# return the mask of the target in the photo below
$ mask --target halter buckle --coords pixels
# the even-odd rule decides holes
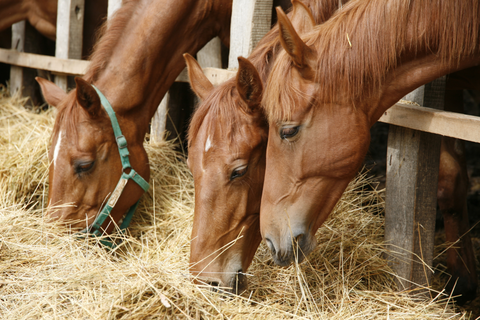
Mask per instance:
[[[123,136],[125,135],[121,135],[116,137],[116,141],[119,149],[122,149],[127,147],[127,141],[125,137]]]

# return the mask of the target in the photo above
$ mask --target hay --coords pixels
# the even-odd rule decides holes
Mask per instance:
[[[189,247],[193,210],[193,188],[192,177],[171,144],[152,145],[146,143],[152,169],[152,188],[144,198],[127,235],[123,236],[123,243],[116,251],[108,251],[99,246],[96,239],[79,239],[43,219],[43,209],[47,192],[47,153],[54,112],[50,111],[41,114],[25,111],[22,107],[22,100],[7,97],[5,89],[1,89],[0,100],[1,159],[0,176],[0,317],[4,319],[154,319],[160,318],[229,319],[393,319],[464,319],[467,315],[455,313],[447,304],[445,296],[425,302],[416,301],[414,297],[396,292],[391,271],[382,258],[383,221],[381,213],[384,205],[380,192],[375,189],[375,183],[364,174],[355,179],[327,222],[318,232],[318,247],[309,257],[309,261],[285,269],[274,265],[265,246],[261,246],[249,271],[249,290],[239,297],[228,296],[191,283],[188,268]]]

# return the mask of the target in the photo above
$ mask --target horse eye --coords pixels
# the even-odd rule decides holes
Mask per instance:
[[[293,137],[298,134],[300,126],[295,126],[293,127],[285,127],[280,129],[280,135],[281,139],[288,139]]]
[[[233,180],[242,176],[246,174],[248,166],[246,165],[239,167],[233,170],[233,171],[230,177],[230,180]]]
[[[94,161],[90,161],[92,162],[80,162],[75,164],[74,167],[76,173],[79,174],[84,173],[92,169],[93,165],[94,165]]]

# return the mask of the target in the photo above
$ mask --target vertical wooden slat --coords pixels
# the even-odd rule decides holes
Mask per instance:
[[[168,109],[177,108],[183,104],[178,102],[176,96],[181,100],[182,96],[177,94],[173,95],[169,92],[167,92],[161,102],[151,122],[151,141],[154,143],[158,143],[165,139],[165,130],[167,125]],[[204,46],[197,54],[197,60],[202,67],[213,67],[220,68],[222,67],[221,56],[221,44],[220,40],[217,36]],[[172,123],[178,123],[177,119],[172,119]],[[177,132],[173,132],[174,136],[177,136]],[[179,111],[175,115],[180,116]],[[180,128],[176,128],[176,131]]]
[[[441,137],[433,134],[391,125],[388,139],[387,162],[386,193],[385,241],[389,249],[388,258],[397,275],[397,283],[400,290],[409,290],[430,285],[432,271],[428,268],[432,267],[436,209],[436,196],[437,188]],[[427,107],[443,109],[444,102],[445,76],[418,89],[406,96],[406,99]]]
[[[25,37],[26,21],[22,21],[12,25],[12,49],[16,50],[20,52],[24,52]],[[12,65],[10,68],[10,89],[12,94],[19,92],[22,96],[23,80],[23,69],[24,68]]]
[[[108,18],[110,19],[116,11],[120,8],[122,4],[122,0],[109,0],[108,3],[108,12],[107,10]]]
[[[38,94],[38,87],[34,78],[37,74],[36,69],[24,68],[12,65],[10,69],[10,89],[12,94],[17,93],[23,96],[32,98],[28,102],[28,104],[34,105],[42,103],[40,96]],[[12,48],[20,52],[39,53],[43,53],[44,45],[42,41],[46,40],[26,21],[22,21],[12,25]]]
[[[56,46],[55,56],[59,58],[68,59],[81,59],[82,51],[83,28],[84,12],[84,0],[59,0],[57,8],[57,23]],[[55,76],[55,83],[61,88],[67,91],[67,76]]]
[[[229,68],[238,68],[237,56],[247,57],[258,42],[270,29],[271,25],[271,17],[273,0],[233,0],[231,27],[230,37],[231,41],[230,45],[229,64],[228,62]]]
[[[166,126],[168,108],[168,104],[170,97],[168,90],[164,97],[160,103],[152,119],[151,124],[151,141],[154,143],[158,143],[164,140],[164,134]]]
[[[221,49],[221,41],[219,37],[215,37],[202,48],[197,54],[197,60],[202,68],[210,67],[217,68],[222,68]]]

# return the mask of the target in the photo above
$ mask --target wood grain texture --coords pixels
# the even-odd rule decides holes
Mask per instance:
[[[62,1],[58,1],[57,12],[57,20],[56,49],[55,56],[64,59],[81,59],[82,52],[83,26],[84,15],[85,11],[84,0],[64,0]],[[55,83],[61,88],[67,91],[67,76],[55,76]]]
[[[466,115],[458,113],[450,112],[412,105],[407,105],[398,103],[385,112],[379,121],[399,126],[431,133],[457,138],[464,140],[480,143],[480,117]]]
[[[44,40],[37,30],[26,21],[22,21],[12,25],[12,45],[11,56],[16,56],[25,54],[24,51],[34,53],[41,53],[44,48]],[[27,104],[32,106],[43,103],[35,78],[37,75],[37,70],[29,68],[23,68],[19,66],[12,65],[10,69],[10,89],[13,94],[17,92],[22,96],[30,97]]]
[[[258,42],[271,28],[271,17],[273,2],[273,0],[233,0],[232,15],[230,37],[231,41],[228,68],[233,69],[239,68],[237,58],[239,56],[247,57]]]
[[[385,240],[390,251],[388,258],[397,275],[397,282],[400,290],[407,290],[429,286],[432,273],[431,268],[433,257],[436,205],[436,197],[441,137],[437,135],[396,126],[390,126],[387,155],[386,205],[385,224]],[[416,92],[413,101],[423,103],[428,106],[443,109],[444,99],[445,77],[438,79]],[[429,291],[425,291],[426,296]]]

